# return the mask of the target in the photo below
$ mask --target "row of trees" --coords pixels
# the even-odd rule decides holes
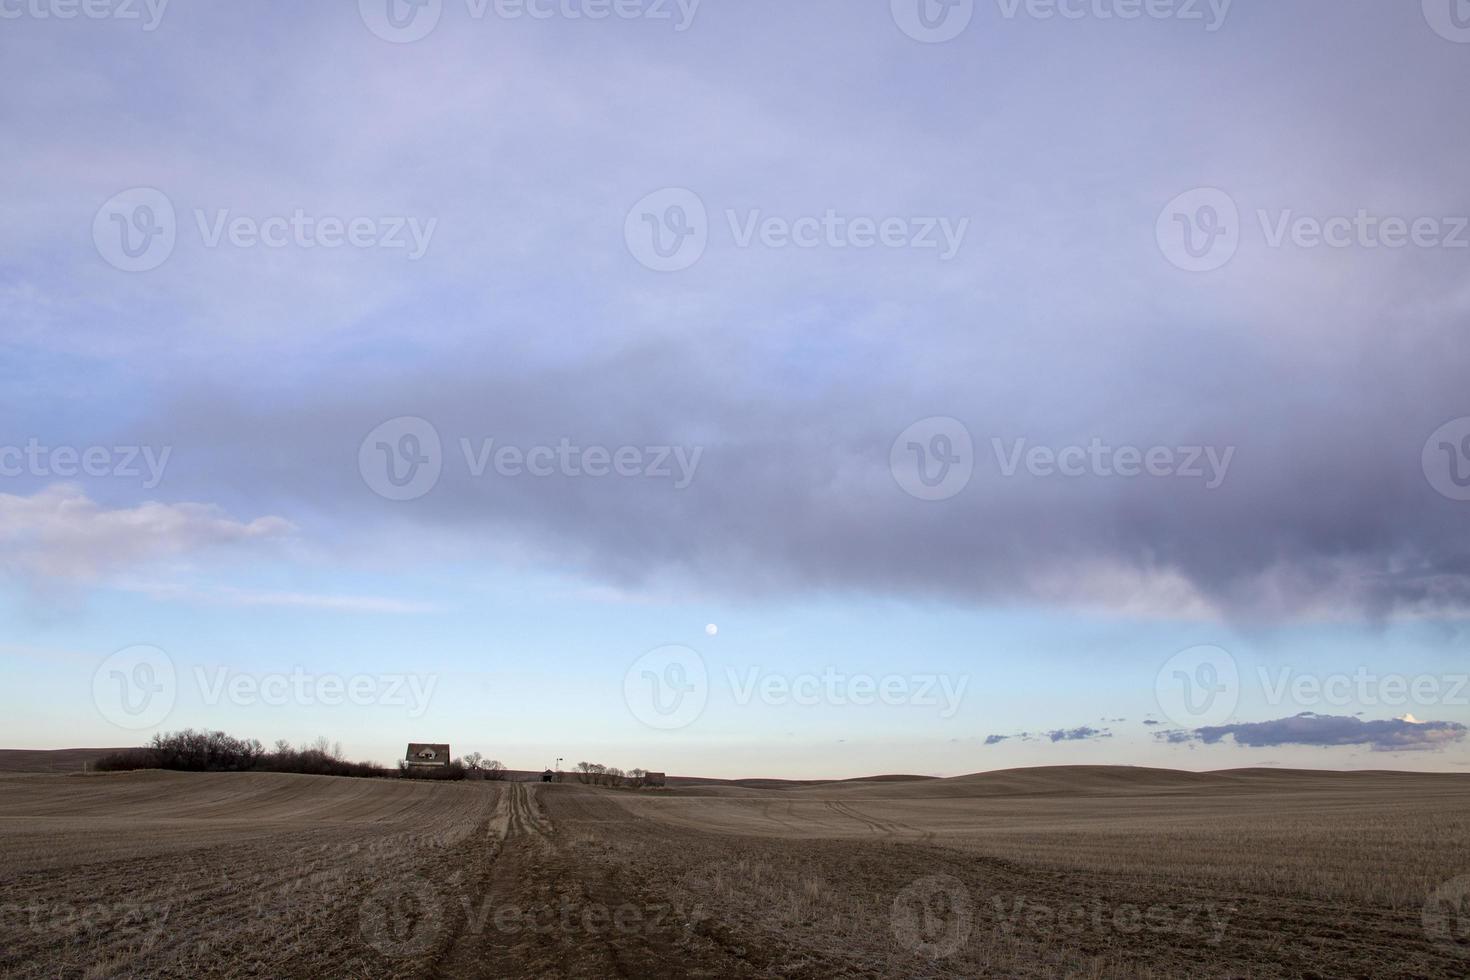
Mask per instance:
[[[373,762],[351,762],[344,759],[340,745],[321,737],[309,745],[297,748],[285,740],[278,740],[269,751],[257,739],[240,739],[220,731],[209,732],[186,729],[182,731],[155,735],[148,746],[113,753],[97,761],[94,768],[104,771],[150,768],[187,771],[259,771],[366,777],[386,776],[391,772]]]
[[[607,786],[624,786],[641,787],[644,783],[647,771],[641,768],[635,768],[625,771],[619,768],[606,766],[602,764],[582,761],[575,765],[578,781],[585,784]]]
[[[506,779],[506,767],[498,760],[484,758],[480,752],[472,752],[455,761],[464,766],[467,778],[473,779],[502,780]]]
[[[506,767],[498,760],[484,758],[480,752],[472,752],[440,767],[414,766],[403,760],[398,761],[398,773],[403,778],[440,780],[502,780],[506,778]]]
[[[324,736],[305,746],[295,748],[286,740],[279,740],[268,751],[258,739],[240,739],[221,731],[186,730],[155,735],[147,746],[115,752],[95,762],[97,771],[110,771],[151,768],[186,771],[257,771],[364,777],[390,776],[394,771],[370,762],[350,762],[344,759],[340,743],[330,743]],[[471,752],[440,768],[414,767],[400,760],[396,774],[405,778],[456,780],[469,779],[506,780],[508,769],[498,760],[485,758],[480,752]],[[578,782],[591,785],[641,787],[647,772],[639,767],[626,771],[592,762],[578,762],[575,766]]]

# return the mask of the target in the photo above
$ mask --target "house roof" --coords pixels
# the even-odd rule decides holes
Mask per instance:
[[[405,758],[407,763],[421,765],[447,765],[450,761],[450,745],[446,743],[409,743]]]

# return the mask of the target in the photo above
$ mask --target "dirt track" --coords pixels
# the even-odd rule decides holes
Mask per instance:
[[[1453,934],[1434,942],[1423,924],[1425,897],[1462,870],[1470,789],[1460,779],[1223,777],[1206,780],[1068,773],[1049,785],[986,779],[760,789],[709,787],[637,793],[563,784],[439,784],[276,775],[138,773],[95,777],[0,777],[0,972],[8,976],[720,977],[933,976],[1464,976],[1470,959]]]
[[[688,928],[673,907],[642,894],[634,875],[578,859],[571,841],[556,832],[540,806],[543,791],[554,797],[566,788],[511,783],[501,788],[478,876],[465,882],[451,936],[429,971],[435,977],[578,976],[582,977],[724,975],[739,971],[739,963],[720,956],[701,955],[679,948]]]

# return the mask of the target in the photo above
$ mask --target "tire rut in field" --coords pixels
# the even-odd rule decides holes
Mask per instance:
[[[449,918],[453,923],[454,931],[428,971],[428,975],[436,977],[474,976],[484,934],[492,928],[495,910],[509,888],[503,859],[507,849],[521,835],[527,832],[523,809],[524,787],[513,782],[499,787],[494,807],[486,824],[482,845],[470,855],[468,880],[450,896]]]
[[[850,804],[836,801],[828,801],[826,807],[839,815],[857,822],[878,837],[904,838],[920,836],[913,829],[901,823],[879,819],[865,814]]]
[[[537,804],[538,786],[509,782],[503,788],[488,827],[495,844],[483,854],[473,888],[462,888],[455,897],[455,934],[427,974],[437,978],[584,976],[623,976],[628,975],[566,910],[577,914],[600,901],[572,869],[553,837],[555,828]]]
[[[456,903],[456,933],[426,975],[445,978],[493,978],[607,977],[668,978],[694,976],[734,976],[744,971],[724,956],[686,949],[692,933],[666,898],[649,892],[635,875],[590,863],[574,841],[546,816],[540,800],[544,786],[510,783],[497,805],[497,819],[504,819],[505,836],[480,870],[477,889],[464,891],[469,901]],[[616,840],[619,827],[599,827],[598,839]]]

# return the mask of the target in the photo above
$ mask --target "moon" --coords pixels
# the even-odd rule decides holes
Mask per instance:
[[[718,627],[715,623],[706,624],[705,631],[707,635],[713,637],[718,633]]]

